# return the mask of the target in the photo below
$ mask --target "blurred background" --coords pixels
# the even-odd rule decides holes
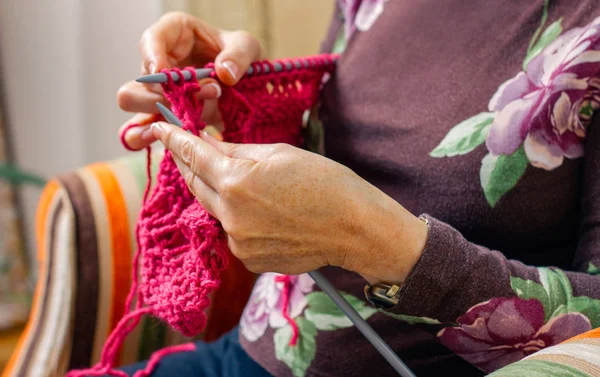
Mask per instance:
[[[217,27],[247,30],[259,38],[270,57],[292,57],[316,53],[333,11],[333,1],[312,0],[0,0],[0,304],[0,372],[26,319],[35,276],[35,246],[34,227],[35,211],[44,182],[49,178],[93,162],[112,159],[126,154],[117,136],[117,129],[130,117],[116,106],[116,92],[121,84],[138,76],[140,67],[137,44],[144,30],[165,12],[176,10],[185,11],[196,15]]]

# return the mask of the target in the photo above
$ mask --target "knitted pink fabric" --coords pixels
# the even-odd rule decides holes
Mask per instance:
[[[219,274],[228,264],[228,253],[226,239],[219,222],[205,211],[188,189],[174,162],[170,152],[166,151],[157,176],[157,184],[149,197],[149,185],[144,195],[144,202],[137,226],[136,235],[139,247],[133,261],[131,289],[126,302],[125,314],[106,341],[100,361],[90,369],[69,371],[67,377],[97,376],[105,374],[122,377],[128,377],[124,372],[113,369],[117,353],[125,338],[139,322],[145,313],[159,318],[186,336],[196,335],[204,329],[207,320],[205,312],[209,304],[209,295],[220,286]],[[235,87],[222,86],[222,94],[218,103],[224,126],[223,138],[227,141],[238,143],[287,143],[297,146],[302,144],[302,116],[317,100],[323,75],[333,70],[336,55],[320,55],[296,60],[281,60],[277,62],[294,70],[274,74],[274,62],[265,61],[252,64],[254,75],[243,78]],[[187,82],[174,82],[170,79],[163,87],[165,95],[171,104],[171,109],[184,124],[184,129],[196,135],[206,126],[201,120],[202,102],[195,95],[201,89],[195,78]],[[148,377],[162,357],[170,353],[193,350],[193,343],[160,350],[154,354],[145,369],[137,372],[134,377]],[[150,182],[150,148],[148,148],[148,182]],[[186,68],[194,75],[193,68]],[[138,285],[138,272],[141,279]],[[265,73],[268,66],[270,73]]]

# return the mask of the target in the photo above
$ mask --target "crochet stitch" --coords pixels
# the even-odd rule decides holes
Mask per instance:
[[[67,377],[97,376],[106,374],[121,377],[128,377],[125,373],[113,368],[117,353],[125,338],[136,326],[143,315],[148,314],[159,318],[186,336],[196,335],[204,329],[207,320],[205,311],[209,305],[209,295],[220,286],[220,272],[227,268],[229,253],[225,236],[218,220],[212,217],[195,199],[178,170],[170,152],[166,151],[158,172],[156,186],[150,196],[150,147],[148,147],[147,167],[148,181],[135,235],[139,246],[133,260],[131,288],[126,303],[125,314],[107,339],[99,362],[90,369],[69,371]],[[297,146],[302,146],[302,120],[304,112],[312,107],[318,97],[323,76],[333,71],[336,55],[325,54],[296,60],[277,61],[293,70],[274,73],[274,62],[264,61],[251,64],[255,74],[245,77],[234,87],[222,85],[222,94],[218,102],[224,128],[223,137],[225,141],[237,143],[286,143]],[[201,121],[203,105],[196,95],[200,88],[193,68],[185,68],[192,73],[193,80],[175,83],[167,70],[168,82],[163,85],[164,94],[171,104],[172,111],[182,121],[184,129],[196,135],[207,125]],[[153,354],[146,368],[137,372],[134,377],[149,376],[162,357],[171,353],[193,350],[194,344],[185,344],[160,350]],[[140,125],[132,124],[120,135],[124,146],[130,149],[123,139],[127,129]],[[284,307],[284,314],[288,320],[292,321]]]

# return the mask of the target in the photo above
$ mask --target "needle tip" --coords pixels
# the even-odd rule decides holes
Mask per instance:
[[[183,125],[181,121],[165,106],[161,103],[156,101],[156,105],[159,111],[163,116],[167,122],[175,125],[179,127],[183,127]]]
[[[134,81],[136,81],[142,83],[161,83],[166,82],[166,77],[164,73],[160,73],[156,74],[152,74],[139,77]]]

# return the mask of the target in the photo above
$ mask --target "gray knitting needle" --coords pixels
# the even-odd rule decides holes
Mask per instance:
[[[274,72],[289,71],[293,69],[307,68],[313,65],[308,59],[299,59],[293,62],[287,61],[283,64],[280,62],[274,62],[273,65]],[[164,83],[168,81],[168,77],[164,72],[142,76],[136,79],[137,82],[144,83]],[[199,68],[195,70],[197,79],[210,77],[211,74],[214,70],[210,68]],[[270,66],[266,64],[261,64],[258,72],[269,73],[271,69]],[[183,70],[183,80],[188,81],[192,78],[192,74],[187,70]],[[180,79],[179,74],[175,72],[170,72],[173,81],[179,81]],[[251,76],[256,72],[252,66],[246,71],[246,75]],[[335,63],[335,56],[333,60]]]
[[[163,116],[167,122],[175,125],[181,128],[183,128],[183,123],[165,106],[161,103],[156,101],[156,105],[160,112]]]
[[[414,374],[390,347],[356,311],[339,293],[331,284],[320,272],[315,270],[307,273],[315,282],[332,300],[338,307],[351,321],[364,336],[396,371],[402,377],[416,377]]]
[[[393,351],[388,345],[340,294],[320,272],[315,270],[307,273],[315,282],[332,300],[338,307],[351,321],[364,336],[402,377],[416,377],[413,373]],[[158,102],[156,105],[163,116],[170,123],[182,127],[182,123],[168,108]]]

